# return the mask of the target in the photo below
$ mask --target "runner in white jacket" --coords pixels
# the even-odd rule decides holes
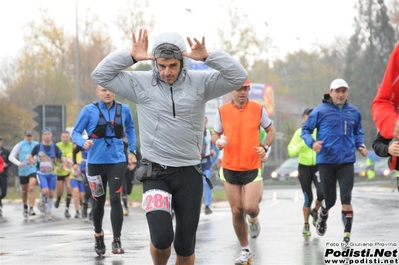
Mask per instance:
[[[137,104],[141,148],[143,160],[135,175],[143,182],[143,204],[150,230],[151,240],[151,253],[154,264],[167,264],[170,255],[172,240],[177,254],[177,264],[194,264],[195,236],[199,219],[203,187],[200,167],[205,107],[207,101],[240,88],[247,78],[247,72],[233,57],[221,51],[208,52],[205,46],[205,37],[200,40],[187,38],[192,52],[187,51],[184,40],[180,34],[169,32],[161,34],[155,41],[150,55],[148,55],[148,36],[146,30],[140,30],[137,35],[133,33],[133,45],[130,53],[126,51],[112,53],[105,58],[92,73],[92,77],[97,84]],[[137,61],[152,60],[152,71],[124,71]],[[188,58],[203,62],[214,70],[209,71],[188,70]],[[176,218],[176,235],[174,238],[172,220],[172,202]]]

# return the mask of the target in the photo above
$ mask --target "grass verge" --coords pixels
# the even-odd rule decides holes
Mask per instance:
[[[127,197],[129,197],[129,201],[136,202],[141,202],[142,198],[142,184],[135,184],[133,187],[131,194]],[[15,184],[13,188],[13,186],[9,186],[8,188],[6,197],[4,198],[5,202],[6,200],[21,199],[20,191],[18,191],[18,187]],[[213,189],[213,201],[217,202],[227,200],[225,192],[223,188],[223,187]],[[39,188],[37,185],[36,190],[36,198],[39,198]],[[64,192],[63,197],[64,200],[66,192]],[[109,198],[108,194],[107,193],[107,198]]]

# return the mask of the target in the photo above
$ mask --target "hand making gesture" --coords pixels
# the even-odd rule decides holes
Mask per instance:
[[[205,45],[205,37],[202,37],[202,42],[201,42],[195,38],[194,39],[194,43],[188,36],[187,39],[189,45],[191,49],[191,52],[182,52],[182,55],[197,61],[205,61],[205,60],[209,55]]]
[[[133,31],[132,35],[133,43],[131,51],[131,56],[137,61],[139,61],[153,59],[152,56],[148,56],[148,37],[147,30],[143,29],[140,29],[136,39],[136,35]]]

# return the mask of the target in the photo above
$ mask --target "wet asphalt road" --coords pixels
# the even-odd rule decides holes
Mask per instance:
[[[37,209],[37,215],[26,220],[22,218],[22,205],[18,203],[5,203],[3,209],[3,217],[0,217],[0,264],[86,264],[103,265],[152,264],[149,249],[149,235],[146,221],[143,211],[136,205],[130,208],[130,215],[124,219],[121,241],[126,254],[120,255],[110,254],[112,235],[109,215],[111,210],[107,205],[104,219],[105,242],[107,249],[105,256],[101,258],[97,257],[94,251],[94,242],[91,221],[82,219],[66,219],[63,214],[64,204],[57,209],[53,209],[53,221],[46,221]],[[313,226],[311,227],[312,237],[302,237],[302,194],[299,186],[281,187],[266,187],[261,204],[260,222],[262,227],[260,237],[249,240],[253,255],[252,265],[279,264],[326,264],[323,257],[328,248],[337,255],[342,248],[333,244],[341,244],[343,232],[339,200],[331,210],[326,234],[322,237],[318,236]],[[369,248],[381,251],[392,251],[391,257],[387,258],[392,264],[396,264],[394,251],[398,249],[399,239],[399,193],[394,188],[381,188],[374,185],[356,185],[353,193],[354,221],[351,240],[358,245],[351,248],[359,251]],[[196,264],[233,264],[239,250],[239,245],[233,230],[230,210],[226,202],[213,204],[213,214],[209,215],[202,214],[197,234],[196,257]],[[348,264],[360,264],[360,257],[345,260]],[[173,252],[168,264],[175,264],[175,256]],[[336,260],[341,259],[330,254],[327,260]],[[372,247],[363,247],[364,242],[372,243]],[[363,258],[363,263],[372,258]]]

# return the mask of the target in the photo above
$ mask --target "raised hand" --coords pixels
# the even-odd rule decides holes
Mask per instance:
[[[182,52],[182,55],[197,61],[204,61],[209,55],[205,45],[205,37],[202,37],[202,42],[201,42],[197,39],[195,37],[193,42],[191,39],[192,38],[187,37],[187,40],[189,45],[191,49],[191,52]]]
[[[132,57],[137,61],[147,60],[152,59],[148,54],[148,37],[147,30],[140,29],[136,38],[136,33],[133,32],[132,35],[133,42],[131,52]]]

